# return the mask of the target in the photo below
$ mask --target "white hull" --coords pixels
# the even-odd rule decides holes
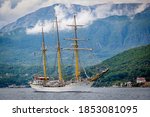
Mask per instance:
[[[90,92],[91,90],[91,84],[88,84],[80,82],[81,83],[72,83],[63,87],[45,87],[41,85],[37,85],[31,84],[30,85],[35,91],[44,92]]]

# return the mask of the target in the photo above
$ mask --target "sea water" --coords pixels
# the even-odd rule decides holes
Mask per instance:
[[[92,88],[90,92],[64,92],[60,93],[44,92],[36,92],[31,88],[0,88],[0,100],[149,100],[150,98],[150,88],[114,88],[110,87],[112,88]]]

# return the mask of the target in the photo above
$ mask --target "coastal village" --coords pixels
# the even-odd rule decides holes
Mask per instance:
[[[146,81],[145,77],[137,77],[135,82],[127,81],[129,82],[119,82],[116,84],[111,87],[150,87],[150,82]]]

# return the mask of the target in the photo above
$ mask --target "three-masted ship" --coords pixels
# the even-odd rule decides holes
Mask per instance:
[[[97,74],[93,77],[81,79],[80,77],[79,60],[79,50],[92,50],[89,48],[79,48],[78,43],[79,40],[80,42],[80,39],[78,39],[77,32],[77,27],[82,25],[77,25],[76,22],[76,17],[74,14],[74,24],[72,25],[67,25],[74,28],[74,38],[68,39],[65,40],[70,40],[74,42],[73,47],[74,48],[64,48],[64,50],[72,50],[74,51],[75,59],[75,76],[74,80],[65,81],[63,78],[62,71],[62,67],[61,62],[62,64],[61,53],[61,47],[59,33],[57,17],[56,18],[57,39],[57,58],[58,74],[58,78],[57,80],[53,80],[49,77],[47,75],[46,57],[46,52],[47,50],[45,46],[44,34],[43,27],[42,28],[42,47],[43,65],[43,70],[44,76],[41,76],[35,75],[32,82],[31,81],[30,86],[36,91],[43,91],[54,92],[79,91],[79,92],[86,91],[90,91],[90,87],[92,86],[93,82],[99,78],[105,73],[109,70],[107,69],[106,69]]]

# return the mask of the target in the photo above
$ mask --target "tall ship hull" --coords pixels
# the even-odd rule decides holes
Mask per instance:
[[[48,81],[45,82],[44,79],[44,77],[40,77],[36,76],[32,82],[31,81],[30,85],[32,89],[33,87],[34,91],[43,92],[90,92],[92,91],[91,88],[95,80],[96,81],[98,79],[109,70],[107,69],[103,70],[102,72],[98,73],[93,77],[86,79],[82,79],[82,81],[70,81],[72,80],[65,82],[63,82],[63,83],[58,80]]]
[[[30,84],[30,86],[35,90],[33,91],[44,92],[90,92],[91,90],[91,84],[92,86],[91,82],[90,84],[82,82],[78,82],[80,83],[71,83],[62,87],[48,87],[41,85],[36,85]]]

